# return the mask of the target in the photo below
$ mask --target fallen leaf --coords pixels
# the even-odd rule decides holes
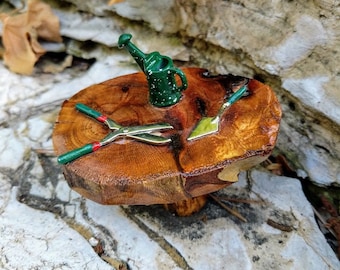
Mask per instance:
[[[27,12],[15,15],[11,15],[3,13],[0,14],[0,19],[3,24],[3,33],[2,40],[5,51],[3,58],[5,63],[11,71],[21,74],[24,74],[28,75],[32,73],[34,65],[39,58],[41,56],[47,51],[38,43],[38,38],[46,39],[48,41],[61,42],[59,19],[53,13],[50,6],[38,0],[28,0]]]
[[[278,163],[273,163],[269,164],[267,167],[266,165],[266,169],[270,171],[274,174],[278,175],[282,175],[283,174],[282,169],[282,165]]]
[[[125,1],[123,0],[110,0],[108,3],[108,5],[112,5]]]
[[[44,61],[42,67],[43,72],[46,73],[51,73],[53,74],[58,73],[62,71],[66,68],[72,66],[72,61],[73,59],[72,55],[67,55],[62,62],[58,63],[54,63],[50,61]]]
[[[30,0],[28,4],[27,21],[31,23],[33,28],[35,28],[37,32],[39,37],[48,41],[62,42],[62,38],[60,35],[60,31],[59,18],[53,14],[52,10],[51,10],[50,6],[44,3],[39,0]]]

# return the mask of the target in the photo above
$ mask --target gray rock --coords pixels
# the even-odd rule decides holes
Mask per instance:
[[[247,177],[247,173],[242,173],[239,182],[230,187],[220,191],[218,195],[236,198],[257,199],[258,203],[233,205],[248,221],[243,223],[210,201],[203,211],[191,217],[185,218],[174,217],[160,206],[133,207],[105,206],[83,199],[77,194],[70,191],[64,180],[60,177],[56,185],[49,187],[56,196],[47,200],[36,192],[44,183],[32,180],[30,189],[23,192],[22,187],[6,190],[7,198],[5,206],[0,216],[2,237],[0,243],[1,249],[2,267],[14,269],[45,268],[59,267],[61,269],[113,269],[102,260],[110,262],[109,257],[117,265],[129,265],[130,269],[289,269],[338,269],[340,264],[316,225],[311,207],[302,192],[300,183],[294,179],[272,175],[266,172],[255,170]],[[98,243],[102,244],[105,254],[101,259],[96,255],[93,249]],[[267,224],[267,219],[272,219],[278,224],[276,229]],[[280,226],[291,231],[281,231]],[[21,198],[21,203],[17,202],[17,198]]]
[[[337,69],[339,60],[339,39],[340,29],[335,21],[339,14],[339,6],[333,1],[319,1],[306,5],[305,3],[256,1],[226,1],[222,2],[204,1],[185,1],[177,0],[176,5],[177,14],[180,18],[181,35],[195,39],[194,46],[198,51],[196,57],[202,65],[218,72],[231,72],[242,75],[254,76],[258,74],[274,87],[281,99],[284,115],[278,146],[293,161],[295,166],[299,167],[306,171],[311,180],[319,184],[340,184],[340,167],[339,129],[340,123],[339,104],[340,98],[338,89],[339,77]],[[294,132],[294,137],[290,136]]]
[[[0,227],[1,237],[0,244],[1,248],[0,255],[0,267],[3,269],[113,269],[110,266],[99,258],[90,245],[82,236],[77,233],[60,218],[51,213],[46,212],[33,209],[23,204],[19,203],[16,199],[16,191],[18,190],[13,188],[11,198],[6,207],[0,216]]]
[[[238,183],[218,193],[230,197],[247,198],[259,200],[265,204],[236,205],[238,211],[246,217],[248,222],[244,224],[213,203],[209,203],[202,212],[189,218],[174,217],[160,206],[136,207],[102,206],[82,198],[68,187],[52,154],[51,135],[56,112],[50,102],[54,104],[78,91],[78,87],[94,82],[106,74],[99,75],[108,62],[98,63],[88,71],[76,77],[72,77],[70,71],[54,76],[35,76],[28,78],[5,72],[0,74],[7,74],[7,82],[21,86],[23,93],[12,93],[13,99],[3,101],[3,108],[15,108],[17,114],[12,116],[15,121],[4,120],[7,126],[3,131],[2,141],[4,146],[0,154],[1,192],[0,202],[1,258],[1,267],[15,269],[26,269],[35,267],[84,269],[110,269],[104,261],[117,268],[121,265],[129,265],[131,269],[235,269],[294,269],[298,268],[319,269],[337,269],[340,264],[316,225],[311,208],[305,198],[298,180],[275,176],[259,171],[253,171],[248,185],[246,174],[242,174]],[[281,231],[266,224],[268,217],[288,229],[292,232]],[[94,243],[99,243],[105,252],[103,257],[97,256],[93,250]],[[115,65],[120,58],[112,58],[110,64]],[[42,113],[40,108],[49,108],[49,112]],[[5,89],[19,89],[8,84]]]
[[[80,10],[102,17],[104,16],[109,17],[115,13],[122,17],[127,18],[139,24],[145,22],[157,31],[165,33],[173,33],[178,31],[178,17],[174,8],[174,1],[154,1],[140,0],[136,1],[132,0],[125,0],[113,5],[109,6],[107,0],[96,1],[94,0],[89,1],[73,0],[65,0],[68,2],[73,4]]]
[[[141,0],[137,1],[124,1],[109,7],[104,1],[96,5],[71,0],[78,8],[102,16],[98,17],[57,11],[62,20],[62,33],[66,36],[79,40],[90,40],[110,46],[115,46],[119,33],[128,31],[134,34],[134,42],[145,51],[158,50],[180,60],[194,59],[196,64],[209,69],[213,72],[226,73],[230,72],[251,77],[260,74],[278,93],[285,114],[277,146],[287,155],[294,166],[305,171],[310,179],[320,185],[340,184],[340,136],[339,130],[340,122],[338,84],[339,40],[336,38],[340,33],[336,18],[340,14],[338,6],[332,1],[315,1],[309,5],[302,3],[285,2],[269,3],[265,1],[256,2],[244,1],[211,2],[207,1],[161,1],[153,2]],[[139,21],[148,22],[150,27],[164,33],[180,33],[182,38],[192,46],[191,56],[188,50],[182,49],[165,36],[155,36],[133,24]],[[130,19],[131,24],[126,25],[117,15]],[[112,13],[102,12],[98,13],[98,9],[114,11]],[[292,138],[291,133],[296,134]]]
[[[338,78],[337,71],[339,59],[336,18],[340,13],[334,1],[315,1],[309,4],[288,2],[275,3],[243,1],[216,2],[212,1],[157,1],[127,1],[108,8],[107,1],[70,1],[76,5],[67,11],[55,8],[61,22],[63,35],[73,39],[65,50],[79,57],[98,59],[89,70],[66,70],[58,74],[42,74],[37,71],[30,77],[12,74],[0,63],[0,139],[0,268],[9,269],[118,269],[127,265],[133,269],[340,269],[339,262],[315,222],[313,211],[296,179],[276,176],[262,170],[252,170],[250,174],[242,173],[238,182],[217,193],[221,196],[256,200],[260,203],[240,204],[226,202],[238,210],[248,221],[243,223],[211,201],[200,213],[187,218],[178,218],[165,211],[162,206],[103,206],[87,200],[69,189],[53,154],[51,136],[54,122],[61,102],[87,86],[124,74],[135,72],[138,68],[126,52],[115,50],[116,38],[124,31],[132,32],[136,44],[146,51],[159,51],[183,61],[191,59],[213,71],[231,72],[252,76],[261,72],[277,90],[285,114],[278,144],[296,164],[302,168],[300,175],[307,175],[320,184],[340,183],[339,152]],[[181,37],[192,49],[185,48],[177,36],[160,34],[133,23],[125,25],[119,15],[134,21],[144,21],[157,31],[174,33],[181,29]],[[80,49],[86,40],[94,43],[94,50],[84,51]],[[100,16],[71,14],[75,7]],[[157,11],[154,17],[149,16],[150,4]]]
[[[133,21],[142,21],[147,23],[154,29],[159,32],[168,33],[174,33],[178,31],[178,19],[177,12],[174,8],[174,0],[164,1],[153,1],[143,0],[137,1],[131,0],[127,0],[112,6],[112,8],[117,14],[121,16],[129,19]]]
[[[15,107],[16,114],[11,116],[15,121],[3,120],[7,127],[1,131],[3,146],[0,156],[1,194],[0,199],[1,267],[14,269],[19,268],[24,269],[38,267],[78,268],[103,269],[108,266],[103,261],[108,261],[112,267],[127,264],[133,269],[225,269],[228,260],[228,269],[298,269],[337,269],[340,264],[316,225],[311,207],[305,198],[298,180],[275,176],[259,171],[252,171],[249,180],[244,172],[241,176],[239,182],[219,192],[219,195],[260,200],[264,204],[235,205],[239,212],[247,218],[248,223],[242,223],[215,204],[210,202],[203,211],[189,218],[174,217],[160,206],[136,207],[102,206],[82,198],[68,187],[52,154],[51,135],[56,112],[51,105],[51,100],[54,104],[78,91],[78,87],[84,86],[109,75],[101,74],[104,67],[117,65],[121,58],[112,58],[107,62],[99,62],[88,71],[73,78],[71,70],[58,75],[25,77],[9,73],[2,67],[8,84],[4,89],[23,90],[19,93],[11,93],[12,99],[4,92],[3,109]],[[268,217],[285,228],[290,228],[291,232],[280,231],[267,224]],[[104,250],[106,256],[98,257],[93,250],[94,243],[100,243]],[[14,255],[20,252],[20,259]],[[22,87],[12,87],[12,83]],[[41,108],[49,111],[42,113]]]

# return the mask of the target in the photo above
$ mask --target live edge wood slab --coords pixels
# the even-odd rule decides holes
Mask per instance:
[[[171,143],[159,146],[152,145],[127,138],[120,138],[95,152],[82,157],[63,166],[63,172],[69,186],[85,197],[102,204],[128,204],[132,205],[165,204],[186,200],[216,191],[236,181],[239,170],[245,170],[265,160],[270,154],[276,142],[281,116],[280,105],[271,88],[255,80],[249,80],[249,95],[240,99],[223,114],[219,132],[191,141],[186,140],[189,134],[203,116],[215,116],[227,95],[231,93],[233,84],[245,78],[228,75],[211,76],[206,70],[197,68],[182,68],[188,80],[188,88],[184,91],[180,102],[170,107],[158,108],[148,104],[148,86],[145,76],[142,72],[119,77],[86,88],[64,102],[54,128],[53,141],[56,154],[59,155],[92,142],[100,140],[109,133],[109,128],[75,109],[76,103],[82,103],[108,116],[123,126],[138,125],[166,122],[174,126],[173,130],[162,132],[162,135],[172,139]]]

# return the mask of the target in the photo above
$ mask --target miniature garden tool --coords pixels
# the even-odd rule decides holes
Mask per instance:
[[[168,129],[174,129],[170,124],[164,123],[154,124],[139,126],[124,127],[118,124],[114,121],[106,116],[81,103],[77,103],[76,107],[79,111],[84,113],[89,116],[92,117],[108,126],[113,132],[110,133],[100,141],[87,144],[84,146],[73,150],[59,156],[57,161],[62,164],[65,164],[94,151],[98,150],[101,147],[110,143],[120,136],[125,136],[144,142],[154,144],[162,144],[167,143],[171,141],[171,139],[156,135],[150,134],[151,132],[163,130]]]
[[[203,117],[196,126],[187,139],[187,140],[191,141],[216,132],[219,130],[219,125],[220,119],[223,114],[227,108],[228,108],[233,104],[240,99],[247,90],[248,80],[247,83],[234,93],[233,93],[227,101],[223,103],[216,116],[214,117]]]
[[[176,104],[182,96],[181,91],[184,91],[188,86],[186,77],[181,69],[174,67],[172,59],[157,52],[152,52],[146,55],[131,42],[132,34],[122,34],[119,38],[118,44],[120,48],[126,47],[129,52],[133,57],[143,71],[147,78],[149,89],[149,100],[151,104],[157,107],[164,107]],[[181,81],[181,85],[177,85],[175,75],[178,75]]]

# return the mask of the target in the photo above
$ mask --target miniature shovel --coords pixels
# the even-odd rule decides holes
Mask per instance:
[[[219,110],[217,115],[214,117],[203,117],[198,123],[187,139],[189,141],[194,140],[213,133],[217,132],[219,129],[219,125],[220,119],[223,114],[227,108],[228,108],[234,103],[240,99],[246,91],[248,89],[247,84],[246,84],[241,87],[241,88],[231,95],[229,99],[225,102],[224,102]]]

